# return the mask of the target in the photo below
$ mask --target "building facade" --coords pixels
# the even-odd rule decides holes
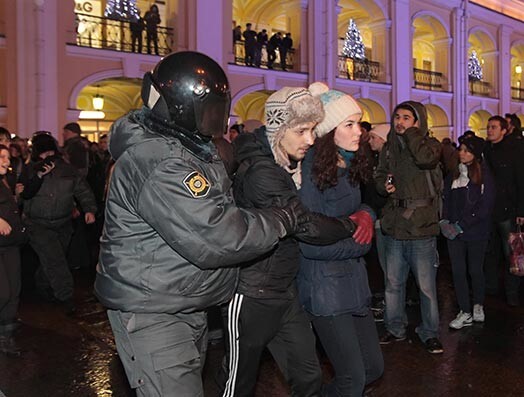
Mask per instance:
[[[107,131],[113,121],[130,110],[141,106],[140,89],[142,75],[154,66],[162,56],[172,51],[195,50],[208,54],[223,66],[229,78],[232,91],[231,123],[244,122],[249,129],[263,122],[263,106],[267,97],[282,86],[306,86],[313,81],[326,81],[330,86],[355,96],[364,110],[364,119],[374,124],[388,122],[394,105],[409,98],[426,104],[432,133],[438,138],[449,137],[455,139],[469,128],[484,136],[488,117],[495,114],[516,113],[524,122],[524,91],[522,87],[524,60],[524,3],[519,0],[279,0],[139,0],[135,2],[143,15],[155,3],[159,8],[161,20],[158,31],[159,55],[147,54],[146,31],[142,32],[142,46],[136,39],[134,47],[129,22],[104,18],[104,11],[111,0],[0,0],[0,124],[22,136],[29,136],[37,130],[48,130],[58,136],[64,123],[79,120],[89,138],[96,140],[99,133]],[[275,32],[291,33],[293,47],[286,56],[288,69],[283,71],[279,51],[273,69],[267,67],[268,50],[264,44],[260,49],[261,67],[246,67],[243,41],[233,41],[232,29],[240,24],[242,32],[249,21],[257,32],[266,29],[270,38]],[[342,55],[344,40],[350,19],[354,21],[360,32],[365,49],[365,59],[352,59]],[[468,61],[475,56],[482,70],[482,78],[468,75]],[[102,98],[104,103],[96,102],[92,98]]]

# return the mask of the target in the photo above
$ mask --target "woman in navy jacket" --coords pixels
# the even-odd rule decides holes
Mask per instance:
[[[359,123],[362,112],[355,100],[349,95],[330,89],[320,83],[314,83],[310,88],[313,94],[319,96],[324,105],[325,119],[316,128],[317,138],[314,148],[307,153],[302,168],[302,186],[299,194],[302,201],[310,210],[334,217],[349,217],[359,226],[352,237],[327,246],[312,246],[304,243],[300,243],[301,257],[300,268],[297,278],[300,302],[311,315],[314,327],[335,371],[335,379],[323,389],[323,396],[362,396],[365,385],[379,378],[383,372],[383,360],[375,324],[370,309],[371,294],[369,288],[366,267],[362,256],[369,251],[373,233],[374,212],[362,203],[359,184],[364,179],[367,168],[365,156],[358,153],[360,133]]]
[[[482,153],[484,145],[484,140],[476,135],[462,140],[459,150],[459,156],[460,162],[456,170],[448,175],[445,181],[443,200],[443,218],[440,222],[442,234],[448,239],[448,249],[452,267],[455,291],[460,311],[455,319],[450,322],[449,326],[454,329],[460,329],[471,325],[473,321],[483,322],[485,318],[483,307],[485,291],[485,282],[483,270],[484,257],[490,233],[491,218],[495,197],[495,189],[494,180],[486,162],[482,162]],[[469,293],[469,288],[467,278],[468,271],[471,279],[473,300],[473,313]]]

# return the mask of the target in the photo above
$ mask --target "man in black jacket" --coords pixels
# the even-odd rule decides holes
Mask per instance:
[[[40,266],[35,275],[37,287],[44,296],[50,299],[55,299],[64,305],[67,314],[71,314],[74,310],[73,297],[73,279],[66,260],[66,254],[72,235],[72,213],[76,200],[83,210],[86,224],[94,223],[97,208],[94,196],[86,181],[74,166],[65,162],[59,154],[54,138],[48,132],[38,132],[32,139],[32,161],[21,178],[24,188],[22,194],[25,221],[28,231],[30,244],[39,257]]]
[[[295,281],[299,263],[299,247],[296,238],[286,238],[271,252],[245,264],[241,269],[237,292],[229,305],[228,322],[230,346],[229,365],[229,377],[223,397],[253,396],[256,382],[260,358],[265,346],[269,348],[290,386],[294,396],[320,396],[321,374],[315,348],[315,340],[309,321],[298,300]],[[285,205],[297,199],[297,190],[301,183],[301,161],[314,141],[314,127],[324,116],[322,105],[306,88],[284,87],[269,97],[266,103],[266,125],[252,134],[244,134],[236,140],[235,152],[240,165],[235,177],[233,189],[236,202],[240,207],[261,209]],[[353,235],[356,225],[348,219],[339,220],[316,214],[310,214],[311,222],[308,229],[295,235],[297,239],[313,244],[329,244]]]
[[[524,166],[521,159],[524,154],[522,140],[508,134],[508,123],[502,116],[494,116],[488,119],[487,134],[487,139],[490,143],[486,146],[485,157],[494,174],[496,189],[496,196],[494,209],[492,217],[492,231],[484,264],[486,280],[486,292],[490,294],[496,294],[498,290],[499,249],[502,248],[504,263],[504,280],[507,303],[511,306],[519,306],[519,288],[521,280],[518,276],[512,275],[509,271],[510,250],[508,242],[508,234],[515,229],[515,223],[524,224]]]
[[[191,397],[203,395],[201,370],[205,361],[207,327],[206,308],[226,302],[231,298],[237,281],[238,269],[233,266],[262,255],[279,244],[279,239],[299,231],[307,217],[300,216],[300,208],[294,203],[284,208],[260,210],[244,210],[236,207],[230,189],[231,183],[211,138],[226,131],[230,105],[230,92],[227,78],[221,67],[206,55],[190,51],[170,54],[162,59],[152,72],[145,73],[141,95],[146,106],[116,121],[111,130],[110,153],[116,161],[110,181],[95,289],[97,296],[106,307],[120,357],[131,385],[139,396],[174,396]],[[185,84],[169,84],[173,81],[184,81]]]

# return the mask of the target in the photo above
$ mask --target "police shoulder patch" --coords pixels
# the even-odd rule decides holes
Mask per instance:
[[[211,186],[209,182],[202,174],[197,171],[193,171],[184,178],[183,183],[186,188],[189,192],[194,198],[201,198],[206,197],[209,192]]]

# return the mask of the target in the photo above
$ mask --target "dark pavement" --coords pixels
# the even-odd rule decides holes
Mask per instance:
[[[485,304],[486,322],[458,331],[448,330],[448,324],[457,312],[451,281],[450,267],[446,256],[442,255],[438,279],[439,300],[441,324],[441,339],[446,351],[441,355],[432,355],[426,352],[413,331],[418,321],[418,306],[409,309],[410,327],[407,340],[384,346],[385,372],[383,378],[371,385],[366,392],[366,396],[477,396],[524,396],[524,308],[509,308],[501,297],[487,297]],[[0,390],[8,397],[68,397],[115,396],[120,397],[135,396],[128,385],[115,348],[105,311],[92,295],[92,274],[86,271],[76,271],[75,276],[77,289],[75,298],[78,310],[74,317],[67,317],[60,306],[43,302],[26,287],[22,299],[20,314],[23,324],[15,337],[25,353],[19,358],[9,358],[0,354]],[[256,397],[285,396],[290,395],[269,353],[262,361]],[[218,396],[214,376],[223,354],[222,342],[210,344],[204,376],[206,397]],[[322,357],[325,381],[329,380],[332,374],[329,363]],[[372,285],[378,283],[377,265],[370,263]]]

